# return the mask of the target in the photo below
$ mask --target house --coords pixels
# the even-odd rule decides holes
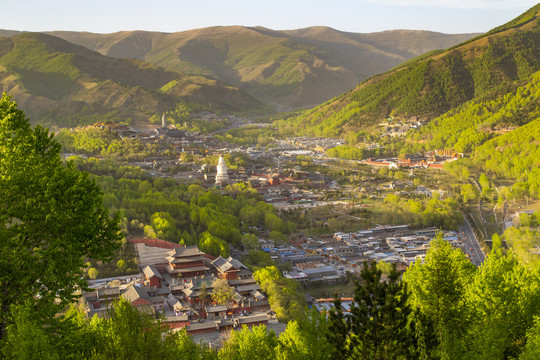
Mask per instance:
[[[224,305],[218,305],[214,306],[207,306],[205,309],[207,316],[208,319],[216,319],[226,315],[227,311],[227,307]]]
[[[191,246],[181,247],[175,247],[174,250],[168,252],[169,256],[167,260],[169,263],[167,270],[172,277],[180,277],[184,279],[206,274],[210,269],[206,266],[208,259],[203,255],[207,255],[204,252],[200,251],[196,245]]]
[[[266,314],[255,314],[253,315],[240,317],[235,319],[234,320],[235,327],[241,328],[243,325],[247,325],[249,327],[260,325],[264,325],[268,324],[268,315]]]
[[[310,281],[322,280],[326,281],[330,281],[335,280],[339,278],[337,271],[333,266],[327,266],[323,267],[319,267],[310,269],[304,269],[303,271],[307,276]]]
[[[189,335],[206,334],[212,333],[216,333],[220,330],[216,321],[210,321],[206,322],[194,323],[186,326],[186,330]]]
[[[182,290],[185,298],[191,303],[197,302],[201,301],[201,294],[204,298],[204,293],[209,296],[212,292],[213,288],[213,282],[217,279],[214,275],[207,277],[195,277],[186,281]]]
[[[118,300],[120,296],[120,289],[117,287],[113,287],[109,288],[101,288],[91,292],[83,293],[82,299],[85,306],[86,314],[88,317],[92,317],[97,314],[100,317],[106,316],[108,310],[116,300]]]
[[[163,280],[163,278],[157,269],[152,265],[146,265],[142,270],[146,280],[146,283],[150,286],[158,288],[160,288]]]
[[[191,322],[188,315],[186,314],[178,314],[180,315],[165,316],[163,320],[163,323],[171,329],[180,328],[184,327],[190,324]]]
[[[163,311],[165,304],[165,298],[157,293],[157,291],[155,288],[142,286],[135,286],[131,285],[121,296],[126,300],[134,307],[140,311],[152,314],[159,311]]]
[[[238,286],[236,287],[236,291],[241,295],[245,296],[249,296],[253,290],[260,290],[260,285],[256,283],[255,284],[243,285]]]
[[[231,257],[229,257],[226,259],[220,256],[210,263],[216,268],[219,278],[228,280],[233,279],[241,279],[247,277],[251,277],[252,273],[249,268],[244,265],[239,261]]]

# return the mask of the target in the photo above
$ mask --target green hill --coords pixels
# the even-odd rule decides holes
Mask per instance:
[[[47,124],[72,125],[91,122],[100,119],[109,120],[113,117],[138,121],[145,121],[150,115],[170,110],[179,102],[202,104],[226,111],[260,111],[264,108],[263,104],[239,89],[210,78],[202,76],[189,76],[174,71],[170,71],[137,59],[119,59],[108,57],[53,36],[40,33],[23,33],[7,38],[0,38],[0,90],[12,94],[15,99],[34,121]]]
[[[517,86],[517,82],[529,79],[531,75],[540,69],[540,5],[537,5],[516,19],[483,35],[447,50],[421,56],[381,75],[374,76],[361,84],[355,89],[339,96],[282,124],[282,131],[295,131],[298,127],[305,134],[333,136],[349,131],[369,127],[388,116],[403,118],[411,116],[432,119],[473,99],[490,97],[505,93]]]
[[[227,26],[206,28],[174,33],[134,31],[109,34],[97,34],[77,32],[52,32],[51,34],[109,56],[120,58],[136,58],[147,61],[167,69],[195,75],[209,75],[240,88],[265,102],[275,104],[282,108],[291,108],[319,104],[353,87],[371,75],[385,71],[409,59],[434,49],[445,48],[470,38],[476,34],[444,34],[425,31],[411,31],[399,30],[368,34],[361,34],[342,32],[326,27],[316,27],[287,31],[277,31],[260,27]]]

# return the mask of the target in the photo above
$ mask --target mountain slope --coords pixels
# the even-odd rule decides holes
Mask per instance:
[[[316,27],[287,31],[277,31],[259,27],[230,26],[226,27],[213,27],[174,33],[162,33],[137,31],[108,34],[98,34],[74,32],[52,32],[51,34],[112,57],[131,57],[147,61],[164,68],[190,74],[210,75],[220,80],[234,85],[267,102],[277,104],[284,108],[296,107],[317,104],[352,88],[371,75],[385,71],[408,59],[434,49],[445,48],[470,38],[475,34],[460,34],[452,35],[423,31],[409,31],[399,30],[368,34],[347,33],[324,27]]]
[[[353,90],[327,102],[303,114],[295,120],[291,122],[290,126],[305,128],[305,133],[332,136],[348,130],[369,127],[379,120],[388,116],[407,117],[414,115],[423,118],[433,118],[474,98],[485,96],[490,94],[503,93],[517,81],[529,78],[532,74],[540,69],[540,4],[516,19],[488,33],[447,50],[421,56],[383,74],[372,77]]]
[[[223,110],[261,110],[263,105],[242,91],[213,79],[200,76],[187,76],[173,71],[169,71],[137,59],[117,59],[104,56],[98,53],[50,35],[39,33],[24,33],[7,38],[0,38],[0,90],[10,93],[26,112],[37,121],[48,124],[69,125],[76,123],[94,121],[96,114],[106,114],[143,121],[153,114],[170,110],[180,101],[191,103],[209,104]],[[86,117],[87,121],[80,120]]]

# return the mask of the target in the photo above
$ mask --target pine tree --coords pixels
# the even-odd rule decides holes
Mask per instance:
[[[354,301],[350,314],[346,320],[341,309],[341,301],[337,298],[334,303],[335,307],[330,314],[330,329],[328,339],[334,346],[335,358],[368,359],[391,359],[410,358],[410,350],[412,343],[413,335],[408,325],[411,310],[407,302],[408,295],[405,284],[399,281],[400,275],[394,265],[386,281],[382,279],[382,271],[378,269],[376,262],[365,263],[361,274],[364,284],[356,283]]]

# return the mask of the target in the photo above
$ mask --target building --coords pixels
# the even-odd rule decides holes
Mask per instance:
[[[152,314],[156,312],[163,311],[165,304],[165,299],[163,296],[159,295],[156,289],[151,287],[137,286],[131,285],[121,296],[126,300],[134,307],[138,310],[144,312]]]
[[[223,156],[220,156],[219,159],[217,167],[217,171],[215,183],[218,185],[227,184],[230,180],[228,173],[228,170],[224,160]]]
[[[82,297],[86,312],[87,316],[91,317],[97,314],[99,317],[103,317],[107,315],[108,309],[112,306],[114,302],[118,300],[120,296],[120,289],[117,287],[112,287],[110,288],[103,288],[97,289],[91,292],[83,293],[83,297]]]
[[[163,278],[157,269],[152,265],[146,265],[142,270],[146,280],[146,284],[153,287],[160,288],[163,280]]]
[[[169,256],[167,260],[169,263],[167,270],[172,277],[180,277],[184,279],[207,274],[205,273],[210,270],[206,265],[208,260],[205,256],[204,258],[205,253],[200,251],[196,245],[191,246],[181,247],[175,247],[174,250],[168,252]]]
[[[248,277],[251,277],[252,273],[249,268],[244,265],[239,261],[231,257],[229,257],[226,259],[220,256],[210,263],[216,268],[218,273],[218,277],[222,279],[232,280],[233,279],[240,279]]]

